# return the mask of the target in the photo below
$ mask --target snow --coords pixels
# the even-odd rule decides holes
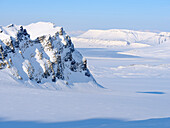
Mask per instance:
[[[135,58],[133,57],[119,58],[119,54],[116,54],[111,57],[107,57],[107,49],[101,49],[106,52],[106,56],[99,59],[93,56],[91,57],[95,51],[87,52],[89,54],[83,54],[88,60],[90,69],[96,80],[107,89],[89,88],[87,86],[80,83],[70,90],[67,89],[55,91],[40,89],[27,88],[14,80],[10,77],[4,76],[4,72],[0,71],[1,80],[0,89],[0,97],[1,105],[0,114],[3,122],[10,121],[20,124],[20,121],[32,121],[27,125],[30,125],[34,122],[45,122],[44,126],[48,122],[47,126],[55,122],[55,127],[59,122],[63,123],[63,127],[66,127],[67,122],[71,122],[90,119],[102,119],[97,123],[108,119],[111,121],[100,123],[101,126],[105,124],[107,128],[109,124],[112,126],[120,126],[123,122],[127,125],[136,120],[143,120],[143,124],[137,124],[134,126],[143,126],[147,120],[155,118],[159,122],[161,123],[159,118],[165,119],[169,117],[170,113],[169,108],[170,104],[169,100],[170,89],[169,85],[170,81],[168,71],[165,71],[169,65],[157,65],[162,62],[160,61],[149,59]],[[91,125],[82,123],[78,124],[85,127],[93,127],[97,125],[95,121],[88,120],[94,125]],[[140,73],[143,75],[131,75],[127,75],[129,72]],[[148,128],[156,123],[151,121],[145,128]],[[122,123],[115,124],[116,119],[122,122]],[[84,51],[89,49],[79,49],[79,51]],[[76,127],[74,123],[69,127]],[[156,75],[152,74],[153,72],[160,73]],[[130,65],[134,63],[137,65]],[[156,66],[152,65],[156,63]],[[162,73],[158,72],[162,71]],[[165,127],[161,125],[161,127]]]
[[[142,82],[144,79],[137,80],[133,79],[108,79],[107,76],[104,80],[100,80],[100,82],[104,82],[106,87],[110,88],[109,90],[93,89],[82,89],[84,90],[77,89],[61,91],[51,91],[40,89],[36,89],[21,87],[16,86],[16,83],[12,83],[11,85],[0,85],[1,89],[0,91],[1,109],[0,113],[1,117],[5,120],[16,121],[34,121],[53,122],[68,121],[81,120],[93,118],[115,118],[125,120],[144,120],[144,119],[169,117],[169,97],[170,87],[168,90],[168,84],[169,80],[162,80],[158,81],[146,80],[148,83]],[[140,92],[163,92],[166,94],[157,94],[137,93]],[[164,85],[159,86],[162,82]],[[110,82],[114,82],[113,86]],[[2,83],[4,83],[2,80],[1,78]],[[95,77],[99,79],[99,77]]]
[[[19,28],[19,26],[15,25],[8,25],[10,26],[2,27],[1,26],[2,33],[0,33],[0,39],[3,40],[8,39],[11,37],[9,36],[15,37],[17,32]]]
[[[87,68],[83,68],[83,56],[75,49],[71,41],[69,36],[64,32],[63,28],[59,27],[54,27],[54,24],[48,23],[38,22],[24,27],[29,30],[30,34],[26,32],[28,31],[21,27],[17,31],[15,36],[7,40],[0,42],[2,45],[3,54],[7,54],[8,55],[4,58],[6,63],[9,63],[7,67],[11,69],[8,75],[13,75],[13,77],[19,79],[23,84],[27,84],[27,86],[32,87],[36,87],[41,86],[41,88],[51,89],[55,90],[59,89],[63,89],[66,87],[70,88],[70,86],[76,86],[77,82],[82,84],[86,83],[87,86],[95,87],[96,86],[101,87],[99,84],[99,86]],[[7,29],[16,27],[16,25],[11,25],[7,27]],[[7,49],[9,49],[7,46],[11,47],[15,50],[11,51]],[[30,36],[34,37],[35,35],[35,40],[30,40]],[[10,33],[9,36],[13,36]],[[3,62],[2,58],[1,60],[2,64]],[[8,70],[6,68],[2,70]],[[67,84],[64,87],[63,84]],[[11,62],[7,61],[11,60]],[[44,29],[37,29],[42,28]]]
[[[118,128],[170,128],[170,99],[170,62],[169,55],[170,48],[169,37],[169,33],[161,33],[143,32],[128,30],[121,30],[113,29],[111,30],[90,30],[82,35],[72,38],[73,42],[77,50],[73,53],[73,57],[77,62],[82,61],[82,57],[86,58],[88,63],[88,68],[97,82],[105,88],[101,88],[95,85],[94,82],[84,79],[79,73],[71,75],[74,85],[67,87],[65,81],[57,81],[57,83],[46,82],[41,86],[30,80],[24,83],[13,77],[12,72],[9,76],[10,69],[0,70],[0,127],[6,128],[15,126],[18,127],[31,127],[35,128],[40,127],[49,127],[78,128],[82,127],[87,128],[96,128],[100,127],[105,128],[113,127]],[[41,49],[38,47],[34,47],[35,57],[35,61],[34,65],[37,65],[36,62],[40,64],[39,68],[47,60],[39,60],[38,52],[36,48]],[[18,54],[14,63],[18,61],[18,65],[15,66],[18,69],[23,66],[25,61],[19,61],[22,57]],[[49,30],[47,29],[43,29],[44,32],[40,33],[42,35]],[[41,31],[39,30],[32,30],[37,31],[36,36]],[[53,25],[49,25],[50,29],[53,29]],[[22,71],[21,75],[26,75],[26,73]],[[44,23],[36,23],[40,25]]]
[[[121,49],[128,48],[137,48],[148,47],[151,45],[147,44],[137,43],[133,43],[129,45],[128,41],[122,41],[112,40],[96,39],[91,39],[81,38],[73,37],[72,40],[76,43],[74,43],[77,48],[82,48],[87,47],[94,48],[98,47],[96,48],[111,48],[118,49],[123,48]]]
[[[133,43],[137,42],[136,43],[140,42],[148,44],[152,44],[154,43],[158,44],[161,43],[161,39],[165,37],[168,38],[168,42],[169,40],[169,36],[168,32],[166,33],[162,33],[158,34],[160,33],[146,32],[136,31],[132,30],[116,29],[112,29],[110,30],[90,30],[79,36],[77,36],[82,38],[99,39],[110,40],[123,41],[127,41]],[[160,36],[162,37],[160,40]]]
[[[56,27],[53,23],[49,22],[36,22],[38,23],[34,23],[24,26],[23,26],[31,36],[32,41],[33,40],[37,38],[38,37],[45,35],[53,35],[62,27]],[[1,30],[4,32],[0,33],[0,39],[3,40],[8,39],[11,37],[9,36],[16,37],[16,35],[21,25],[8,25],[10,26],[2,27],[1,26]]]
[[[86,48],[84,47],[93,48],[107,48],[122,49],[132,48],[130,49],[139,48],[140,48],[158,45],[164,43],[170,43],[170,33],[168,32],[155,33],[151,32],[146,32],[130,30],[120,29],[113,29],[109,30],[89,30],[81,35],[74,37],[73,40],[75,44],[76,47],[81,48]]]
[[[52,23],[48,22],[36,22],[38,23],[33,23],[23,27],[27,30],[31,37],[31,39],[37,39],[35,38],[45,35],[50,35],[48,34],[53,35],[58,31],[60,31],[58,30],[62,27],[54,27],[56,26]]]
[[[135,55],[142,57],[153,58],[151,57],[155,58],[159,59],[157,58],[168,60],[170,52],[170,43],[166,43],[168,44],[163,44],[156,46],[148,48],[138,49],[129,50],[120,52],[120,54],[132,55],[137,56]]]

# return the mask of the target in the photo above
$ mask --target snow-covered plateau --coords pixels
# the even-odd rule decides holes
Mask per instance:
[[[66,34],[62,27],[56,27],[54,24],[46,22],[39,22],[24,26],[11,24],[5,27],[0,26],[0,39],[1,49],[0,62],[1,66],[0,73],[0,128],[55,128],[146,128],[170,128],[170,51],[170,33],[166,32],[157,33],[118,29],[104,30],[90,30],[76,37],[71,37]]]

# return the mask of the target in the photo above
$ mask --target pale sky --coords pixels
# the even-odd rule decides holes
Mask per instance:
[[[0,25],[7,25],[12,23],[20,25],[26,25],[34,22],[43,21],[53,22],[58,26],[62,26],[68,31],[85,31],[89,29],[112,29],[116,28],[125,29],[139,30],[160,31],[170,31],[170,0],[0,0]]]

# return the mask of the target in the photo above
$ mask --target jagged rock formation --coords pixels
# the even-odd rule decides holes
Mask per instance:
[[[81,54],[75,49],[70,37],[64,31],[62,27],[53,35],[46,35],[35,38],[37,39],[32,40],[26,29],[24,29],[22,25],[17,32],[15,37],[10,36],[10,38],[4,40],[0,40],[0,69],[6,69],[10,70],[13,76],[22,81],[28,81],[30,80],[39,84],[42,84],[48,82],[57,82],[58,80],[62,81],[67,85],[73,85],[73,83],[87,83],[91,81],[97,85],[97,84],[87,68],[87,60],[83,58]],[[16,25],[11,25],[8,27],[13,27]]]

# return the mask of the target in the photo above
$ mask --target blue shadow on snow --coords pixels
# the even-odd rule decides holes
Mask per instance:
[[[155,91],[151,92],[138,92],[136,93],[140,93],[153,94],[166,94],[163,92],[158,92]]]
[[[170,118],[160,118],[156,119],[152,119],[136,121],[125,121],[114,119],[92,119],[76,121],[64,122],[48,123],[34,122],[10,121],[6,121],[0,120],[0,128],[170,128]]]

